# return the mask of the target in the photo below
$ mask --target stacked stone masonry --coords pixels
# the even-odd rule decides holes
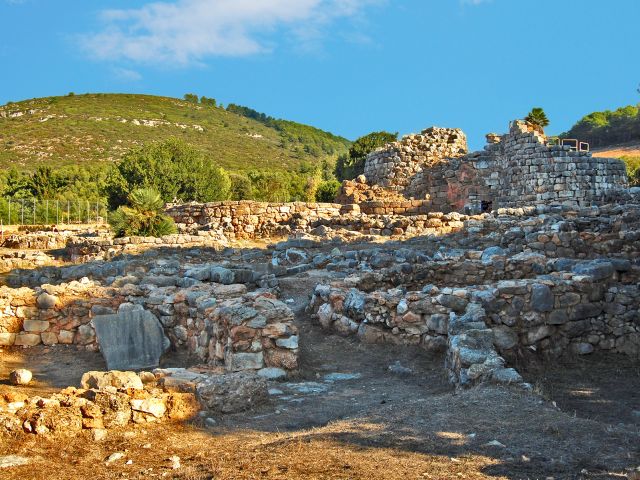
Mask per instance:
[[[368,156],[365,167],[366,182],[372,187],[382,187],[408,199],[430,201],[432,211],[480,211],[484,209],[556,204],[571,206],[587,206],[604,202],[610,192],[626,188],[628,184],[624,163],[616,159],[592,157],[589,152],[571,151],[568,146],[548,145],[545,137],[523,121],[513,121],[508,134],[502,136],[492,135],[490,143],[481,151],[466,154],[466,143],[462,132],[443,129],[431,129],[432,134],[405,137],[401,142],[392,143]]]

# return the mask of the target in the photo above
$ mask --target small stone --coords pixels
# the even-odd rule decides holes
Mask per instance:
[[[30,459],[29,458],[16,455],[8,455],[4,456],[0,456],[0,469],[26,465],[30,463]]]
[[[91,430],[92,440],[95,442],[99,442],[104,441],[107,437],[108,433],[109,432],[105,429],[96,428]]]
[[[26,369],[16,369],[10,373],[9,378],[11,384],[16,385],[26,385],[30,383],[33,377],[32,372]]]
[[[125,453],[123,452],[115,452],[105,459],[105,463],[108,465],[125,457]]]
[[[500,448],[506,448],[506,446],[500,442],[496,440],[492,440],[492,441],[485,443],[484,446]]]
[[[181,466],[180,460],[181,460],[179,456],[175,455],[169,458],[169,460],[171,463],[171,468],[175,470],[180,468]]]

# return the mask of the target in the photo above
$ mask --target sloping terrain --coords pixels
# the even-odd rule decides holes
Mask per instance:
[[[219,165],[233,171],[255,169],[289,170],[306,161],[316,163],[320,160],[332,158],[346,150],[350,141],[312,127],[287,121],[263,122],[226,110],[222,107],[189,102],[174,98],[129,94],[97,94],[71,95],[63,97],[51,97],[28,100],[0,107],[0,167],[14,166],[30,170],[41,164],[55,166],[117,161],[130,148],[144,143],[178,137],[200,149]]]
[[[596,148],[592,150],[594,157],[620,158],[623,157],[640,157],[640,141],[631,142],[622,144],[611,145],[604,147]]]

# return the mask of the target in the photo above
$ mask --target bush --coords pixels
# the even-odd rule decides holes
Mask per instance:
[[[627,172],[629,179],[630,185],[635,186],[640,186],[640,157],[625,156],[621,158],[625,163]]]
[[[341,183],[336,180],[329,180],[327,181],[323,181],[319,186],[316,193],[316,201],[330,203],[334,202],[337,196],[341,186]]]
[[[109,222],[116,236],[148,236],[159,237],[177,232],[175,224],[172,219],[163,213],[164,204],[159,193],[151,188],[140,188],[132,191],[128,197],[129,205],[120,207],[110,215]]]
[[[151,144],[129,151],[119,163],[110,172],[106,182],[105,190],[112,208],[126,204],[128,193],[137,188],[150,187],[157,190],[164,202],[171,202],[175,200],[206,202],[224,200],[229,198],[231,186],[229,175],[221,168],[204,158],[203,154],[182,140],[171,138],[165,141]]]
[[[252,185],[251,181],[247,176],[238,174],[230,174],[231,187],[230,192],[230,198],[233,200],[247,200],[252,198]]]

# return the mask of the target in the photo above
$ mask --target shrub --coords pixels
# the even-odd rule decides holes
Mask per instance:
[[[159,192],[151,188],[140,188],[134,190],[129,194],[128,199],[129,205],[120,207],[110,215],[109,222],[116,236],[149,236],[158,237],[174,233],[177,231],[175,224],[172,219],[163,213],[164,202],[162,200]]]
[[[331,203],[335,201],[336,196],[337,196],[341,186],[341,183],[336,180],[330,180],[321,182],[317,190],[316,195],[316,201],[321,202]]]
[[[207,202],[229,199],[231,184],[229,176],[225,171],[204,157],[202,153],[182,140],[171,138],[165,141],[151,144],[129,151],[124,157],[110,172],[106,184],[105,191],[113,208],[126,204],[128,193],[137,188],[150,187],[156,190],[164,202],[172,202],[173,200]]]

